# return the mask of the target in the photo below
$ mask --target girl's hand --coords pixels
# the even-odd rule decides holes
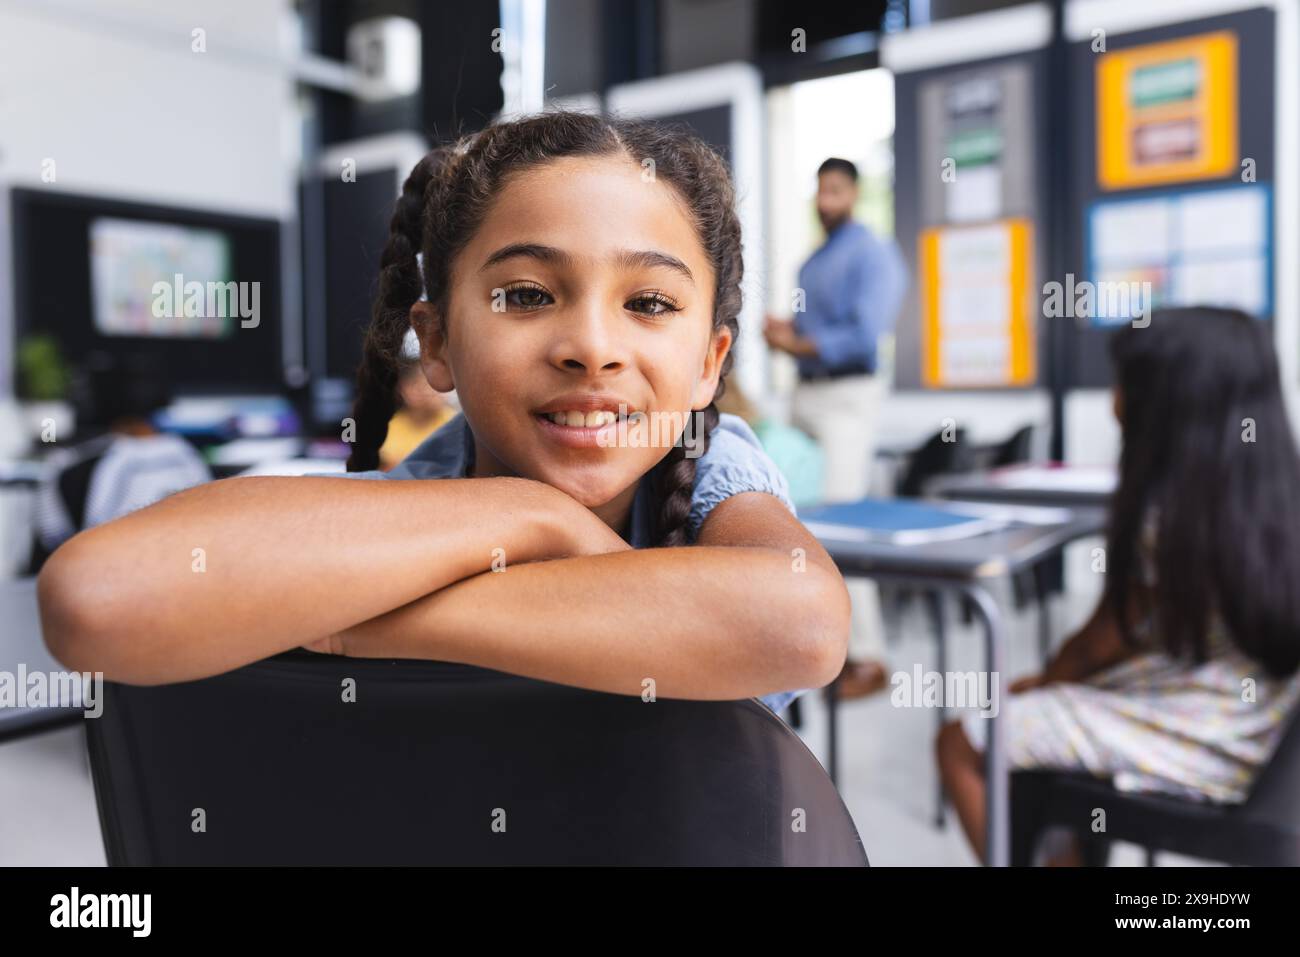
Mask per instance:
[[[1046,676],[1042,674],[1025,676],[1013,682],[1009,685],[1008,690],[1011,694],[1017,694],[1029,690],[1041,687],[1050,683]]]
[[[556,544],[554,552],[546,556],[544,560],[550,559],[598,555],[621,551],[631,550],[631,546],[613,529],[588,508],[564,492],[549,485],[543,485],[555,503],[554,510],[547,512],[552,521],[551,534]]]
[[[536,484],[554,505],[546,510],[549,520],[549,540],[552,544],[545,557],[531,560],[543,561],[561,558],[597,555],[632,549],[625,540],[589,509],[562,491],[541,483]],[[366,638],[382,635],[383,629],[373,632],[374,622],[386,616],[378,616],[346,629],[303,644],[300,648],[314,653],[365,657]]]
[[[341,655],[346,653],[341,634],[333,634],[309,643],[303,644],[300,649],[317,653]]]

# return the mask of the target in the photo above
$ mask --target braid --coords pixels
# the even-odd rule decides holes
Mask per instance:
[[[674,547],[688,544],[688,523],[697,469],[698,457],[686,457],[686,442],[674,446],[657,467],[654,475],[653,486],[660,506],[654,538],[658,547]],[[688,433],[702,434],[700,456],[708,451],[711,433],[720,420],[715,400],[704,409],[692,412],[692,420],[687,429]]]
[[[423,233],[425,196],[438,171],[436,151],[427,155],[414,169],[405,182],[390,222],[390,236],[381,256],[379,288],[372,310],[372,319],[366,330],[362,360],[357,371],[356,394],[352,414],[356,430],[356,441],[347,464],[348,471],[372,470],[379,466],[379,451],[387,438],[388,424],[396,409],[397,357],[408,327],[410,309],[419,300],[422,286],[417,254],[421,247]]]

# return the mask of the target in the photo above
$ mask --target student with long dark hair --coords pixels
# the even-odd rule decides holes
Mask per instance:
[[[358,481],[321,477],[244,477],[211,483],[75,537],[54,554],[38,582],[45,641],[66,665],[132,683],[162,683],[214,675],[300,645],[365,657],[408,657],[460,662],[613,693],[713,700],[760,696],[778,711],[800,690],[827,684],[845,659],[850,604],[843,580],[827,553],[794,516],[785,482],[742,420],[717,411],[739,329],[743,257],[733,186],[725,162],[697,137],[657,124],[558,111],[490,127],[428,153],[409,175],[395,209],[358,383],[351,475],[404,481]],[[424,377],[438,392],[456,391],[463,411],[388,473],[375,471],[392,413],[402,344],[411,327],[418,333]]]
[[[1157,310],[1147,326],[1126,326],[1113,336],[1110,349],[1116,372],[1114,407],[1123,431],[1118,486],[1111,505],[1103,596],[1093,616],[1060,650],[1041,675],[1014,683],[999,720],[1006,720],[1009,763],[1015,768],[1074,769],[1110,779],[1121,790],[1162,792],[1223,803],[1241,802],[1272,754],[1300,695],[1300,460],[1283,401],[1271,327],[1237,311],[1206,308]],[[983,718],[970,713],[941,731],[937,752],[943,778],[971,844],[984,856],[985,785],[982,772]]]

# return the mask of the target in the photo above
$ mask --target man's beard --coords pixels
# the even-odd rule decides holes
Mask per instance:
[[[846,212],[832,218],[820,213],[818,215],[824,229],[827,233],[833,232],[839,226],[848,220],[850,214]]]

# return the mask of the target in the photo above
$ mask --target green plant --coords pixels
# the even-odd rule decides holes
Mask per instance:
[[[50,335],[33,335],[22,338],[18,344],[17,369],[21,397],[30,400],[42,401],[61,400],[67,397],[70,378],[69,368],[63,357],[58,342]]]

